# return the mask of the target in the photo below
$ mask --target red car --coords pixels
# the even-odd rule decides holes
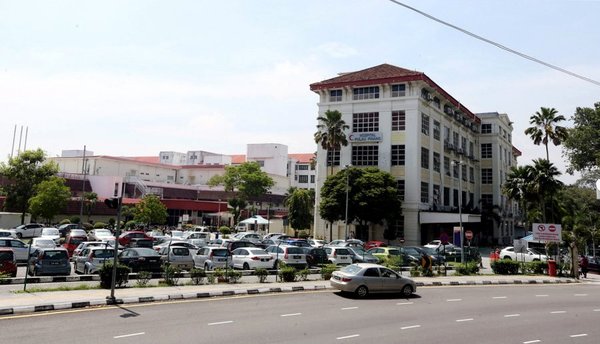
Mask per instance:
[[[145,232],[141,231],[126,231],[128,232],[124,232],[119,236],[118,241],[120,245],[127,247],[129,247],[131,243],[131,239],[137,238],[148,239],[152,240],[152,237],[147,235]]]
[[[81,242],[88,241],[87,236],[74,235],[74,236],[68,234],[65,239],[65,241],[63,245],[62,246],[67,249],[69,257],[72,257],[74,251]]]
[[[367,250],[377,247],[386,247],[388,246],[385,242],[381,241],[369,241],[364,244],[364,249]]]
[[[0,248],[0,274],[4,274],[9,275],[12,277],[17,277],[17,268],[16,259],[14,253],[11,249],[5,248]]]

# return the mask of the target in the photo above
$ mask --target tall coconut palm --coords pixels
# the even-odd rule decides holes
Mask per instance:
[[[319,122],[317,126],[317,131],[314,135],[315,143],[320,144],[330,158],[331,174],[333,174],[334,157],[334,153],[342,147],[348,145],[347,137],[344,131],[350,128],[342,118],[342,114],[337,110],[327,110],[324,115],[317,118]]]
[[[527,220],[527,201],[532,198],[531,187],[531,183],[533,170],[532,167],[527,165],[527,166],[512,167],[507,177],[507,179],[502,189],[503,193],[510,199],[516,201],[523,212],[523,219]]]
[[[530,117],[530,124],[534,126],[525,129],[525,134],[530,136],[536,146],[544,143],[546,151],[546,159],[549,160],[549,154],[548,145],[550,141],[556,146],[560,145],[567,137],[568,133],[566,128],[558,125],[559,122],[565,121],[565,117],[561,115],[558,115],[558,111],[553,108],[549,108],[541,107],[540,111],[538,111]]]
[[[547,205],[549,203],[552,216],[554,220],[554,208],[553,195],[557,193],[564,185],[561,181],[555,178],[561,175],[560,171],[551,163],[545,159],[537,159],[533,161],[531,187],[532,187],[531,191],[539,196],[540,208],[543,222],[546,223]]]

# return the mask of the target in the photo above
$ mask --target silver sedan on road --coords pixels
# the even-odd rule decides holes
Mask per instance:
[[[344,292],[354,293],[357,297],[365,297],[370,293],[400,293],[404,296],[409,296],[416,291],[416,284],[412,279],[401,276],[393,270],[377,264],[363,263],[352,264],[345,267],[338,271],[333,272],[330,282],[331,286]]]

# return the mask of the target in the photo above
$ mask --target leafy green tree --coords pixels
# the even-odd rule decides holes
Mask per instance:
[[[574,170],[580,171],[587,170],[595,170],[600,168],[600,134],[600,102],[596,102],[593,108],[583,107],[578,107],[571,119],[574,123],[574,127],[568,130],[568,136],[564,143],[565,152],[570,164],[568,171],[571,172]]]
[[[554,218],[555,210],[555,199],[553,196],[561,190],[564,185],[561,181],[557,179],[561,174],[555,166],[546,159],[537,159],[533,161],[532,171],[531,190],[533,194],[538,195],[538,203],[543,222],[545,223],[548,217],[547,215],[549,212],[553,220],[557,220]]]
[[[245,200],[235,197],[228,200],[228,203],[230,207],[230,211],[232,214],[234,218],[234,223],[238,224],[241,214],[242,210],[246,208],[248,204]]]
[[[88,221],[89,223],[90,221],[91,215],[96,203],[97,203],[98,199],[97,193],[93,192],[86,192],[85,194],[84,192],[84,197]]]
[[[540,110],[530,117],[530,124],[533,125],[525,130],[525,134],[530,136],[536,146],[544,143],[546,152],[546,160],[549,160],[549,154],[548,145],[551,141],[556,146],[560,145],[568,136],[568,132],[566,128],[558,125],[559,122],[565,121],[565,117],[558,114],[557,110],[553,108],[547,108],[541,107]]]
[[[136,209],[134,217],[134,221],[140,223],[149,224],[147,225],[156,224],[163,224],[166,222],[168,215],[166,206],[161,202],[159,197],[155,195],[150,194],[144,196],[140,202],[135,206]]]
[[[302,230],[310,228],[313,218],[312,213],[314,206],[314,199],[312,196],[310,191],[305,189],[295,189],[291,195],[286,199],[285,204],[288,208],[288,217],[291,227],[296,230]]]
[[[349,129],[349,127],[342,118],[342,114],[337,110],[327,110],[324,116],[319,116],[317,119],[319,123],[317,126],[317,131],[314,135],[314,139],[317,144],[320,144],[330,158],[331,174],[333,174],[334,160],[334,153],[338,150],[340,150],[342,146],[347,146],[348,144],[347,138],[344,131]]]
[[[503,186],[502,191],[508,198],[517,202],[523,214],[523,220],[527,221],[527,216],[528,202],[536,197],[535,196],[532,191],[531,181],[533,180],[533,168],[528,165],[524,166],[512,167]]]
[[[3,187],[7,197],[3,208],[8,211],[17,211],[21,213],[21,223],[24,223],[25,218],[29,205],[29,199],[34,196],[37,185],[46,180],[48,180],[58,172],[58,166],[53,162],[45,162],[45,154],[41,149],[24,151],[17,156],[9,159],[8,163],[0,163],[0,174],[9,180],[9,184]]]
[[[65,179],[53,176],[49,179],[41,182],[36,186],[36,195],[29,199],[29,208],[33,217],[35,218],[40,217],[46,220],[47,223],[52,223],[53,218],[63,210],[66,208],[67,203],[71,196],[71,192],[69,187],[65,185]]]

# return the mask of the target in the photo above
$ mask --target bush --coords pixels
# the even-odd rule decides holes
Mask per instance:
[[[307,281],[310,271],[308,268],[304,268],[304,269],[298,271],[298,277],[300,281]]]
[[[114,228],[116,223],[116,220],[114,218],[110,218],[108,221],[109,228]]]
[[[202,269],[192,268],[190,271],[190,276],[191,280],[194,285],[198,285],[203,284],[204,280],[207,276],[205,271]]]
[[[99,269],[100,281],[100,288],[111,289],[112,278],[113,262],[111,261],[105,264]],[[120,287],[125,285],[128,281],[129,273],[131,273],[131,269],[127,266],[122,264],[117,264],[117,271],[115,285],[116,287]]]
[[[227,269],[227,273],[226,278],[228,283],[232,283],[233,284],[238,283],[242,276],[242,272],[231,269]]]
[[[82,223],[81,226],[84,230],[89,231],[93,229],[93,225],[89,223]]]
[[[337,270],[337,266],[334,264],[325,264],[321,269],[321,276],[323,280],[329,280],[331,277],[333,272]]]
[[[385,258],[382,263],[381,265],[385,266],[395,271],[398,271],[402,265],[403,264],[403,260],[401,256],[390,256],[386,258]]]
[[[107,226],[107,224],[103,222],[96,222],[95,224],[94,222],[93,228],[96,229],[106,228]]]
[[[231,234],[231,229],[229,227],[225,226],[221,226],[219,229],[219,232],[223,235],[227,235]]]
[[[59,225],[70,224],[71,224],[71,221],[68,219],[64,219],[60,221],[59,224]]]
[[[69,218],[69,223],[75,224],[79,224],[81,220],[80,219],[80,218],[76,216],[73,216]]]
[[[298,232],[298,237],[303,239],[307,239],[309,236],[309,232],[305,230],[302,230]]]
[[[210,284],[214,284],[216,280],[216,275],[215,277],[214,273],[209,273],[211,274],[207,274],[207,283]]]
[[[413,277],[417,277],[421,276],[421,268],[418,266],[413,266],[410,270],[410,276]]]
[[[134,221],[132,220],[125,222],[125,228],[129,229],[133,229],[138,224]]]
[[[546,269],[547,269],[548,264],[547,262],[537,261],[532,261],[534,262],[530,262],[523,264],[522,270],[524,274],[544,274]]]
[[[515,261],[507,259],[501,259],[503,260],[498,260],[491,263],[491,267],[494,273],[496,274],[507,275],[518,274],[519,268],[519,263]]]
[[[473,275],[478,273],[479,271],[479,262],[475,261],[469,261],[471,262],[467,262],[464,264],[457,264],[455,267],[455,274],[458,275]]]
[[[141,271],[137,273],[136,278],[136,285],[139,287],[146,287],[149,283],[151,279],[152,275],[150,272],[145,271]]]
[[[216,279],[218,283],[219,282],[224,281],[225,271],[223,268],[215,268],[214,271],[213,275],[213,279]]]
[[[258,278],[260,284],[261,283],[265,283],[268,275],[269,274],[267,270],[263,268],[257,268],[254,273]]]
[[[287,266],[283,266],[278,272],[279,278],[284,282],[292,282],[296,281],[297,276],[297,272],[295,268],[293,267]]]
[[[164,281],[167,285],[172,286],[178,285],[179,279],[180,278],[182,274],[180,269],[175,267],[168,263],[167,263],[163,265],[164,279]]]

